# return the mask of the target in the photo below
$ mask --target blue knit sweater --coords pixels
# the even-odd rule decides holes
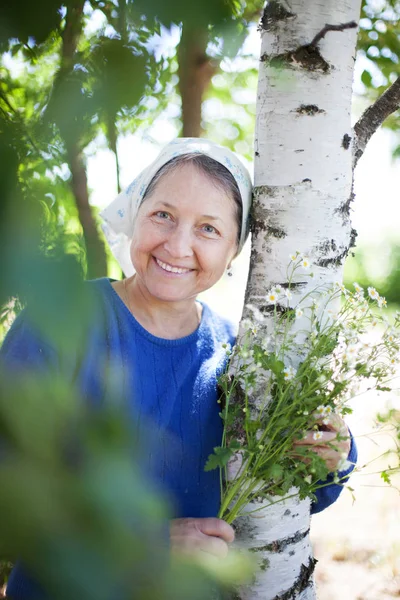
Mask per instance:
[[[230,322],[214,313],[204,303],[201,324],[191,335],[175,340],[168,340],[156,337],[144,329],[135,319],[114,290],[107,278],[88,282],[99,302],[101,317],[89,335],[83,357],[78,364],[70,363],[66,374],[89,402],[100,403],[109,392],[110,381],[103,374],[111,373],[113,385],[118,382],[118,395],[124,398],[130,416],[139,432],[141,426],[150,423],[153,435],[145,460],[146,471],[170,495],[173,517],[200,517],[217,516],[220,499],[219,473],[215,470],[205,473],[204,465],[213,448],[221,443],[222,426],[217,401],[217,379],[226,366],[226,351],[221,347],[223,343],[235,344],[235,330]],[[15,321],[4,342],[1,351],[1,361],[11,368],[60,369],[57,353],[36,334],[23,313]],[[12,573],[8,586],[8,595],[15,600],[31,600],[35,594],[35,586],[24,573],[21,565],[17,564]],[[313,513],[323,510],[337,499],[343,487],[333,484],[315,492],[318,500],[312,507]],[[356,449],[353,442],[349,460],[355,463]]]

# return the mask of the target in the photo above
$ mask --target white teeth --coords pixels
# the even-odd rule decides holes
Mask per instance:
[[[171,266],[166,263],[164,263],[158,259],[156,257],[156,261],[159,266],[165,270],[174,273],[181,274],[189,272],[192,269],[186,269],[174,267]]]

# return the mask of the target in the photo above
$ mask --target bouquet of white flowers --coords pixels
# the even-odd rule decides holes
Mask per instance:
[[[265,327],[259,325],[266,316],[252,306],[253,319],[245,324],[235,348],[225,348],[231,359],[229,371],[221,377],[221,418],[225,422],[222,443],[207,460],[206,470],[221,468],[221,508],[218,516],[231,524],[251,501],[262,501],[264,506],[288,497],[289,491],[296,487],[301,498],[312,496],[317,488],[323,486],[329,471],[326,462],[312,450],[297,443],[311,428],[314,440],[318,440],[330,420],[351,412],[348,401],[360,393],[360,384],[365,381],[364,389],[389,390],[395,375],[400,346],[400,313],[391,325],[381,311],[387,303],[373,287],[366,292],[356,282],[352,292],[340,284],[327,289],[316,289],[300,299],[295,308],[289,308],[295,271],[309,266],[309,260],[296,253],[291,258],[286,287],[271,289],[267,299],[267,311],[273,322],[272,330],[265,337]],[[344,455],[332,479],[340,484],[340,472],[350,467]],[[371,331],[375,331],[374,339],[371,343]]]

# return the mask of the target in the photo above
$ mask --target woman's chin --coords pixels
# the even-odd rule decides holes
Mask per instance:
[[[195,300],[197,293],[182,290],[178,290],[173,288],[171,289],[172,286],[160,285],[153,286],[149,286],[148,289],[149,294],[158,300],[168,302],[183,302],[193,300]]]

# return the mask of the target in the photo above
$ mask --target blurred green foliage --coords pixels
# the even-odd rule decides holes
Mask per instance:
[[[400,245],[394,241],[389,241],[376,245],[372,245],[365,247],[356,248],[354,255],[346,260],[345,271],[345,283],[348,287],[352,287],[352,283],[355,281],[365,288],[371,286],[377,289],[381,295],[385,297],[390,307],[398,308],[400,304]]]
[[[365,89],[365,96],[369,104],[373,102],[400,76],[400,0],[363,0],[358,40],[358,56],[363,59],[366,65],[361,75],[361,80]],[[384,126],[393,130],[399,137],[399,142],[394,151],[394,157],[400,156],[400,109],[395,112],[385,121]]]

